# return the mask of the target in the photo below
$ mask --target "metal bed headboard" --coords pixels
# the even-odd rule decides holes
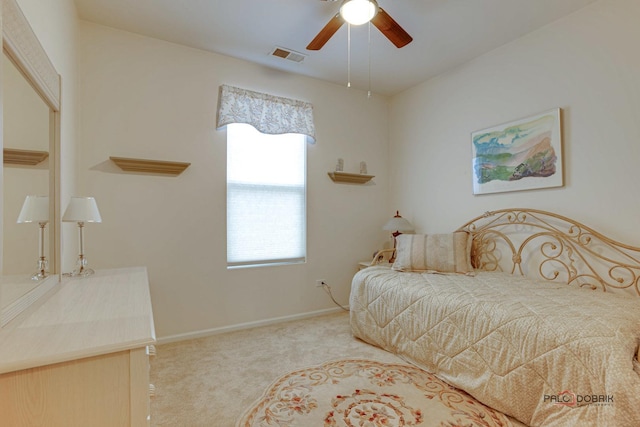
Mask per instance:
[[[607,292],[620,292],[640,296],[640,248],[619,243],[580,223],[558,214],[532,209],[503,209],[488,212],[468,222],[457,230],[469,232],[473,237],[471,257],[473,266],[477,269],[488,271],[502,271],[534,277]]]

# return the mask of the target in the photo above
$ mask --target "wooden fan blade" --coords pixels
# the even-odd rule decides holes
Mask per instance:
[[[344,21],[340,14],[336,14],[325,26],[316,36],[309,44],[306,48],[308,50],[320,50],[327,42],[337,31],[344,23]]]
[[[378,12],[371,21],[396,47],[400,48],[410,43],[413,39],[394,19],[381,8],[380,7]]]

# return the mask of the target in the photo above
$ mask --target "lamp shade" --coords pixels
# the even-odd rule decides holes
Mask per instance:
[[[49,222],[49,200],[48,196],[39,196],[31,195],[26,197],[16,223]]]
[[[378,10],[378,6],[376,0],[345,0],[340,9],[340,14],[345,21],[352,25],[361,25],[370,21],[376,14]]]
[[[67,207],[63,216],[62,221],[67,222],[93,222],[98,223],[102,222],[100,213],[98,209],[96,201],[93,197],[72,197]]]
[[[404,218],[400,216],[398,210],[395,216],[390,219],[383,227],[383,230],[392,231],[406,232],[410,232],[414,231],[414,228],[410,222]]]

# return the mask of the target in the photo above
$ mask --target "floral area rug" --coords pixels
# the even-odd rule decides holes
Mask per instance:
[[[248,409],[237,423],[236,427],[360,427],[433,426],[441,427],[506,426],[513,425],[505,415],[485,406],[464,392],[451,386],[429,373],[411,365],[383,363],[370,360],[349,359],[334,361],[289,373],[276,380],[266,391],[263,396]]]

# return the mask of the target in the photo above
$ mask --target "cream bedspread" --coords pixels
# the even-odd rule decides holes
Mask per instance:
[[[538,426],[640,426],[640,365],[634,358],[640,342],[640,299],[575,288],[562,284],[528,279],[503,273],[478,273],[475,277],[419,273],[403,273],[380,267],[371,267],[358,272],[353,280],[350,301],[352,331],[356,337],[397,354],[466,391],[482,402],[529,425]]]

